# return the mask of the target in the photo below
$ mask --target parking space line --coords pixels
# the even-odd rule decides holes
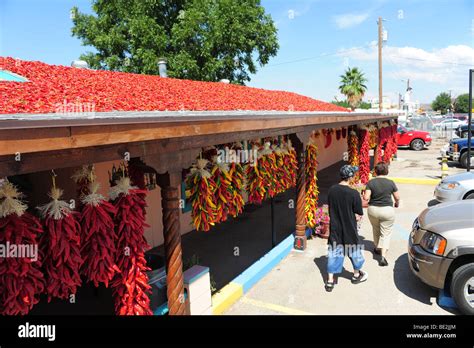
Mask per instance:
[[[421,178],[417,178],[397,177],[388,177],[396,183],[409,184],[431,185],[437,185],[441,180],[441,179]]]
[[[242,297],[240,301],[243,303],[249,304],[258,307],[291,315],[316,315],[313,313],[307,312],[275,304],[248,298],[249,297]]]

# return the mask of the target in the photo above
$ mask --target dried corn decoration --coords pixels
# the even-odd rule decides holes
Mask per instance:
[[[117,315],[152,315],[149,294],[151,291],[151,287],[148,283],[148,278],[146,271],[150,270],[147,266],[145,258],[145,251],[149,246],[144,236],[144,229],[149,226],[146,223],[146,191],[131,185],[130,177],[123,177],[116,181],[116,185],[111,187],[109,195],[116,212],[114,221],[117,240],[117,252],[115,260],[120,272],[116,274],[112,282],[113,292],[115,300],[115,311]]]
[[[39,300],[40,295],[44,289],[44,282],[41,270],[43,258],[38,246],[39,238],[43,231],[42,227],[38,219],[26,211],[28,206],[21,201],[23,196],[10,182],[5,181],[0,188],[0,244],[5,245],[9,251],[11,246],[28,245],[30,254],[22,255],[18,254],[0,258],[0,315],[26,315]]]
[[[81,272],[85,277],[87,281],[93,282],[94,286],[98,287],[101,282],[107,287],[117,272],[120,272],[115,262],[116,252],[116,236],[114,228],[114,218],[116,211],[113,205],[106,201],[104,196],[98,193],[99,185],[96,181],[89,184],[89,194],[82,199],[82,206],[80,219],[81,227],[81,254],[83,261]]]
[[[315,228],[316,226],[316,211],[318,207],[318,201],[319,193],[317,181],[317,170],[318,164],[317,157],[318,153],[317,140],[319,133],[313,133],[309,139],[309,143],[306,149],[306,166],[305,170],[306,180],[306,185],[305,207],[306,223],[308,227]]]
[[[186,185],[190,192],[190,199],[192,207],[192,216],[194,228],[199,231],[209,231],[216,221],[216,206],[214,200],[214,193],[216,190],[216,185],[208,168],[209,161],[200,157],[192,167],[190,172],[186,179]]]
[[[78,220],[79,214],[71,210],[68,203],[59,199],[62,197],[63,191],[55,186],[53,177],[53,186],[50,191],[49,196],[52,200],[48,203],[37,208],[40,213],[42,223],[44,227],[44,232],[40,240],[40,247],[45,257],[43,262],[46,284],[46,292],[48,296],[48,303],[52,298],[67,299],[77,292],[77,288],[81,285],[80,268],[82,264],[82,259],[80,249],[80,225]]]
[[[359,131],[359,136],[360,148],[359,155],[360,153],[359,162],[359,170],[360,180],[364,185],[369,181],[370,167],[370,158],[369,153],[370,149],[369,144],[369,132],[367,127],[362,127]]]
[[[230,173],[229,165],[223,161],[217,156],[213,156],[212,162],[213,164],[211,171],[211,177],[215,184],[215,189],[214,194],[213,201],[216,207],[215,212],[215,223],[220,223],[226,221],[228,216],[229,211],[232,204],[232,198],[230,190],[231,190],[232,180]]]

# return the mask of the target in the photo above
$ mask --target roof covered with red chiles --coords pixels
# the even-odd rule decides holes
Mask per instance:
[[[270,111],[324,111],[347,112],[348,109],[290,92],[269,90],[216,82],[206,82],[185,80],[146,75],[100,70],[93,70],[51,65],[36,61],[26,61],[0,56],[0,72],[6,73],[10,72],[25,78],[25,82],[8,81],[0,79],[0,114],[33,113],[37,114],[54,113],[66,103],[87,103],[94,106],[94,112],[121,111],[237,111],[241,110]]]

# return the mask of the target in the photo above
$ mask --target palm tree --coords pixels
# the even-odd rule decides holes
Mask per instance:
[[[341,83],[339,87],[340,92],[345,95],[349,104],[353,110],[358,106],[364,95],[367,89],[366,84],[367,80],[362,72],[357,68],[348,68],[345,72],[345,74],[340,76],[341,80]]]

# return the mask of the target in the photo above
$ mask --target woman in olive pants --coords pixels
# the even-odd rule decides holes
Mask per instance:
[[[375,248],[373,252],[380,255],[379,266],[389,266],[385,256],[389,248],[392,231],[395,219],[395,212],[394,208],[398,207],[400,199],[398,189],[394,182],[386,177],[388,173],[388,164],[381,162],[375,166],[375,171],[376,177],[369,181],[366,186],[366,190],[364,195],[364,199],[369,201],[368,216],[372,226]],[[395,201],[395,205],[392,199],[392,195]]]

